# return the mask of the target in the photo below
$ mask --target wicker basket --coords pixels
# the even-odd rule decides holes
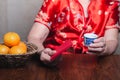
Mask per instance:
[[[25,54],[16,55],[6,54],[0,54],[0,67],[17,67],[25,65],[37,51],[38,50],[37,46],[31,43],[25,42],[27,46],[27,53]]]

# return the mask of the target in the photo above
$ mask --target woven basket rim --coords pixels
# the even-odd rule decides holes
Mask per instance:
[[[27,52],[22,54],[0,54],[0,67],[4,67],[8,68],[11,67],[9,68],[14,67],[12,68],[17,67],[24,66],[28,61],[29,63],[29,59],[30,61],[34,55],[38,52],[38,47],[34,44],[29,42],[25,42],[27,46]]]

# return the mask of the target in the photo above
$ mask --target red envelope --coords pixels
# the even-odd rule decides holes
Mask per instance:
[[[62,55],[62,51],[63,52],[72,46],[72,41],[70,40],[66,40],[65,42],[56,49],[56,53],[51,57],[51,61],[54,61],[61,53]]]

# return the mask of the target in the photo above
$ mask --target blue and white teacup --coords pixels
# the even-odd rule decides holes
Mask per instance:
[[[89,46],[90,44],[94,42],[94,40],[98,38],[98,36],[96,34],[92,33],[85,33],[84,36],[84,42],[85,46]]]

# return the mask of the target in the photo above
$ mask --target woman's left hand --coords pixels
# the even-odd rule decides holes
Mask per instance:
[[[88,46],[88,50],[87,54],[91,54],[100,55],[104,55],[104,52],[106,47],[105,38],[104,37],[100,37],[100,38],[94,40],[94,43],[90,44],[90,46]]]

